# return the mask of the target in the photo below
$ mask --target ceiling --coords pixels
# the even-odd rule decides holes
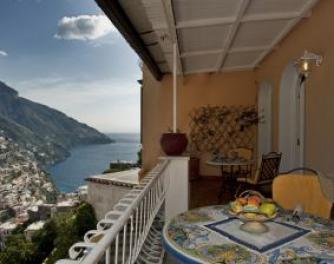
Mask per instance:
[[[258,65],[268,53],[274,49],[278,43],[302,18],[309,17],[311,9],[319,0],[119,0],[119,4],[130,21],[152,59],[162,73],[171,72],[173,65],[173,42],[177,43],[178,60],[177,60],[179,73],[186,74],[205,72],[234,71],[252,69]]]

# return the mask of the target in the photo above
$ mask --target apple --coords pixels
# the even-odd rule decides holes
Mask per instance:
[[[231,202],[230,206],[233,212],[238,213],[242,211],[243,211],[243,206],[237,201],[233,201],[235,202]]]
[[[277,209],[275,204],[273,203],[266,203],[268,202],[264,203],[260,206],[260,212],[265,214],[266,215],[268,216],[266,217],[271,217],[275,214]]]
[[[260,197],[253,195],[254,196],[250,196],[248,199],[248,204],[250,205],[254,205],[258,206],[260,205],[262,200],[261,199]]]

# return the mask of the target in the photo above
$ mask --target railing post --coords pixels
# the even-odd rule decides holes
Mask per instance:
[[[165,216],[167,222],[169,220],[178,214],[188,210],[189,206],[189,163],[190,157],[161,157],[160,160],[168,160],[169,162],[167,167],[165,171],[164,180],[165,187],[167,191],[165,199]]]
[[[106,254],[105,258],[105,262],[106,264],[110,264],[111,263],[110,260],[110,256],[111,258],[110,254],[111,256],[110,249],[111,248],[107,248],[106,252],[104,253]]]

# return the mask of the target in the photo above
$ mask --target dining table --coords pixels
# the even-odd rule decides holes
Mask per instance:
[[[219,158],[215,158],[207,161],[206,164],[212,166],[216,166],[220,168],[222,180],[220,191],[218,196],[219,202],[224,194],[225,193],[228,200],[233,198],[234,192],[237,188],[237,176],[239,176],[242,168],[247,168],[249,175],[251,172],[251,167],[255,164],[256,160],[252,159],[246,159],[241,157],[229,158]]]
[[[280,208],[276,218],[264,223],[270,228],[266,233],[259,234],[249,233],[239,228],[243,223],[240,219],[231,214],[229,209],[229,205],[218,205],[216,206],[203,207],[187,211],[176,216],[166,223],[163,230],[163,244],[166,251],[177,263],[186,264],[195,264],[202,263],[211,264],[215,263],[234,264],[334,264],[334,221],[317,217],[304,213],[297,218],[293,216],[292,212]]]

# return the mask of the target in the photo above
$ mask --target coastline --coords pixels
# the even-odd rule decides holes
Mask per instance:
[[[108,133],[107,136],[112,138],[114,142],[107,144],[94,144],[77,146],[71,149],[68,157],[56,163],[45,166],[46,171],[52,181],[60,192],[64,193],[73,192],[80,186],[85,184],[85,178],[95,175],[98,175],[109,169],[110,163],[123,160],[129,161],[135,163],[137,162],[137,153],[140,148],[140,135],[136,133]]]

